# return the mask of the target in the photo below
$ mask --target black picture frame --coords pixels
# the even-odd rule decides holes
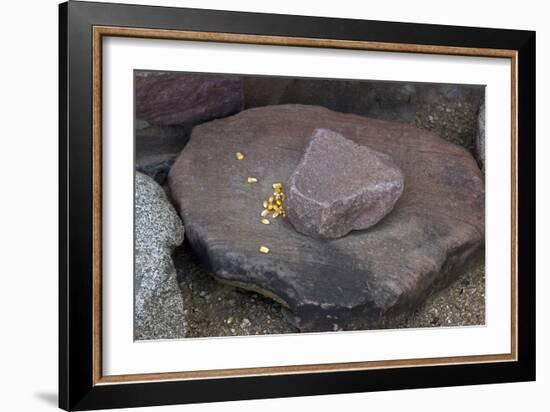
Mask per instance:
[[[66,410],[83,410],[284,397],[526,381],[535,380],[535,32],[527,31],[296,16],[69,1],[59,6],[59,277],[59,406]],[[517,291],[517,360],[473,363],[327,372],[315,372],[222,378],[126,383],[102,385],[94,381],[93,323],[94,319],[92,262],[94,258],[92,148],[93,113],[92,102],[92,39],[94,26],[105,26],[311,38],[419,45],[510,50],[517,52],[517,225],[518,266]]]

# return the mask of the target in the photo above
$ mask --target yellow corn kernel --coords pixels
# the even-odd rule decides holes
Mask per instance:
[[[261,223],[265,225],[271,224],[270,223],[270,221],[269,220],[264,218],[265,219],[261,219]]]
[[[276,211],[272,214],[272,218],[276,218],[278,217],[280,213],[277,211]]]
[[[269,210],[265,209],[261,212],[261,217],[265,217],[269,214]]]
[[[257,179],[253,177],[249,177],[248,176],[247,181],[249,184],[256,183],[257,181]]]
[[[267,247],[263,245],[262,244],[259,248],[259,252],[262,253],[266,254],[269,253],[270,249]]]
[[[243,160],[245,156],[244,155],[242,152],[236,152],[236,156],[235,154],[237,160]]]

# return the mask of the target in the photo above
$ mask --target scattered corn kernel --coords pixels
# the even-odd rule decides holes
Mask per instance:
[[[252,177],[249,177],[248,176],[247,181],[250,184],[255,183],[258,181],[256,178]]]
[[[244,154],[241,152],[236,152],[236,159],[239,160],[243,160],[244,158]]]
[[[286,217],[286,213],[284,209],[284,204],[285,196],[282,190],[282,184],[277,182],[272,184],[274,191],[268,198],[262,202],[263,207],[263,211],[261,213],[261,217],[264,218],[271,214],[271,218],[275,219],[280,216]],[[262,219],[262,224],[270,224],[270,222],[266,219]]]
[[[269,253],[270,249],[267,247],[263,245],[262,244],[259,248],[259,252],[262,253],[266,254]]]

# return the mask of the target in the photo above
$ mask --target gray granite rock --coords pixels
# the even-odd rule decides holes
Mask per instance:
[[[298,105],[283,105],[246,110],[234,116],[202,124],[194,128],[189,142],[170,170],[168,181],[175,204],[184,221],[187,239],[207,269],[224,282],[258,292],[279,302],[287,308],[289,319],[303,331],[373,328],[385,324],[399,314],[412,312],[431,294],[447,286],[474,264],[484,250],[484,185],[481,173],[473,157],[466,149],[448,142],[429,132],[401,123],[370,119],[355,115],[338,113],[321,107]],[[272,182],[282,182],[284,191],[293,172],[302,158],[313,132],[317,128],[330,129],[359,144],[391,156],[405,177],[404,191],[390,214],[368,230],[354,231],[342,238],[327,240],[313,238],[297,232],[288,220],[279,218],[264,226],[259,221],[262,200],[273,191]],[[242,151],[246,158],[240,162],[235,159],[235,151]],[[263,254],[258,251],[260,244],[269,247],[269,253]],[[257,177],[258,183],[246,184],[247,176]]]
[[[316,129],[313,134],[302,158],[290,179],[285,207],[291,224],[300,232],[310,236],[327,239],[345,236],[352,230],[366,229],[374,225],[390,212],[403,191],[403,175],[390,156],[375,151],[364,145],[359,145],[337,133],[326,129]]]
[[[212,75],[172,72],[138,71],[135,76],[136,108],[136,117],[152,124],[159,125],[170,125],[195,124],[209,120],[226,116],[240,111],[244,106],[243,87],[241,78],[237,76]]]
[[[483,170],[485,169],[485,104],[482,104],[479,111],[478,118],[478,129],[476,137],[476,150],[477,158]]]
[[[183,226],[173,207],[168,200],[164,191],[153,179],[136,171],[135,184],[135,272],[134,287],[135,299],[134,338],[138,340],[180,338],[186,335],[183,301],[171,255],[175,248],[183,242],[184,231]]]

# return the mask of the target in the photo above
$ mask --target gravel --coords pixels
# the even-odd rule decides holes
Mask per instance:
[[[404,318],[391,327],[400,328],[413,328],[447,326],[462,326],[485,325],[485,265],[483,260],[454,283],[447,288],[431,296],[415,311],[410,315]]]

